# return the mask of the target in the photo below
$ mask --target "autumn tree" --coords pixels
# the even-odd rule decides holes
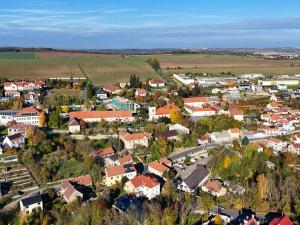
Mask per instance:
[[[262,175],[258,175],[256,179],[257,182],[258,196],[260,200],[264,200],[266,198],[267,192],[268,182],[264,174],[260,174]]]
[[[169,144],[167,138],[160,138],[158,139],[159,151],[162,156],[166,156],[168,153],[168,146]]]
[[[223,165],[225,169],[229,169],[231,165],[231,160],[229,156],[227,155],[224,160]]]
[[[221,216],[219,215],[221,214],[217,214],[214,218],[213,220],[213,224],[216,225],[223,225],[224,223],[224,222]]]
[[[170,119],[172,123],[180,123],[182,120],[182,112],[181,114],[180,110],[174,109],[172,109],[169,114]]]
[[[46,121],[46,114],[43,110],[40,114],[39,119],[39,126],[42,127],[46,127],[47,126]]]

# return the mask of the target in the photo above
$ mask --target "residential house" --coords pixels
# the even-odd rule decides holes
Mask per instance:
[[[34,104],[39,103],[39,98],[40,94],[41,93],[32,91],[30,92],[29,92],[25,94],[24,95],[24,102],[28,104]]]
[[[142,175],[138,175],[131,180],[130,180],[125,183],[124,190],[128,193],[134,193],[136,196],[141,197],[143,196],[149,199],[150,200],[154,198],[160,194],[160,183],[155,179],[148,176]]]
[[[156,107],[149,107],[149,120],[152,121],[156,121],[160,118],[162,117],[166,117],[169,118],[170,111],[175,110],[180,110],[179,107],[174,104],[167,104],[167,105],[160,107],[156,109]]]
[[[21,134],[26,137],[27,137],[27,131],[31,129],[31,130],[35,131],[37,130],[37,126],[28,124],[18,124],[14,123],[8,127],[8,136],[10,136],[16,134]]]
[[[40,126],[40,122],[39,124],[40,118],[40,111],[34,107],[26,107],[17,112],[14,118],[13,119],[17,122],[15,123],[22,124],[28,124]]]
[[[78,199],[81,199],[82,201],[86,201],[90,199],[94,194],[90,186],[92,186],[92,180],[90,175],[85,175],[87,176],[82,176],[65,180],[63,181],[59,187],[59,193],[64,199],[67,203],[73,202],[74,201]]]
[[[9,97],[10,99],[13,98],[17,98],[21,97],[21,92],[20,92],[16,90],[6,90],[4,93],[5,97]]]
[[[126,111],[133,111],[131,112],[136,113],[138,108],[140,108],[140,106],[134,102],[128,99],[121,97],[118,96],[112,99],[112,104],[117,110]]]
[[[276,93],[278,93],[278,91],[277,87],[273,86],[268,88],[268,92],[271,94]]]
[[[24,135],[20,133],[16,133],[16,134],[8,136],[6,136],[2,143],[3,146],[7,146],[11,148],[13,147],[18,148],[25,145],[25,137]]]
[[[217,114],[217,109],[214,107],[210,106],[198,108],[196,108],[186,105],[184,105],[184,108],[191,116],[196,117],[212,116]]]
[[[229,136],[230,134],[230,139],[233,140],[239,140],[240,138],[240,132],[241,132],[239,128],[232,128],[228,130]]]
[[[206,97],[198,96],[200,97],[195,97],[183,98],[184,105],[189,106],[195,108],[201,108],[205,106],[212,105],[216,105],[220,103],[220,99],[219,98],[215,96],[216,97]]]
[[[277,87],[277,89],[282,91],[283,90],[287,90],[288,88],[289,87],[285,84],[278,84]]]
[[[115,153],[112,147],[108,147],[106,148],[100,149],[94,152],[94,157],[99,159],[102,158],[108,157],[114,155]]]
[[[99,122],[103,120],[107,121],[108,122],[133,122],[134,120],[134,118],[131,111],[82,111],[80,112],[70,112],[69,115],[70,119],[75,118],[82,120],[86,122]]]
[[[223,187],[221,182],[218,180],[210,180],[202,186],[202,190],[216,197],[220,197],[226,195],[226,188]]]
[[[111,186],[117,183],[117,182],[121,182],[124,177],[125,177],[130,180],[134,178],[135,177],[137,173],[135,167],[131,164],[125,164],[123,165],[122,165],[110,167],[105,168],[105,178],[104,182],[106,186]]]
[[[81,129],[80,122],[77,118],[73,117],[75,118],[71,118],[68,124],[68,128],[70,133],[79,133]]]
[[[294,223],[286,216],[280,216],[282,217],[277,217],[272,219],[269,224],[270,225],[294,225]]]
[[[41,89],[45,84],[44,82],[40,80],[35,80],[37,81],[28,82],[30,81],[26,81],[8,82],[4,82],[4,90],[10,91],[14,90],[21,91],[30,91],[38,89]]]
[[[121,90],[120,88],[116,86],[111,84],[108,84],[103,86],[103,90],[110,94],[115,95],[113,94],[118,94],[122,91]]]
[[[287,148],[288,143],[286,142],[284,142],[279,139],[272,137],[268,139],[268,147],[272,149],[277,152],[281,152],[281,151],[285,150],[286,146]]]
[[[208,170],[207,170],[205,166],[198,164],[197,165],[193,166],[195,165],[190,166],[185,172],[184,175],[181,175],[177,188],[185,192],[193,193],[196,189],[198,187],[202,186],[208,179],[210,174]]]
[[[169,130],[174,130],[178,132],[178,133],[189,134],[190,132],[190,130],[186,127],[180,124],[175,124],[170,126],[169,125]]]
[[[259,225],[260,223],[260,221],[259,223],[253,215],[250,219],[245,219],[242,224],[245,225]]]
[[[267,136],[264,131],[260,130],[262,131],[254,131],[242,130],[241,133],[241,139],[244,139],[246,137],[250,140],[255,139],[259,139],[266,138]]]
[[[292,135],[291,139],[290,139],[293,143],[300,144],[300,134],[295,134],[293,135]]]
[[[244,113],[240,110],[233,109],[228,111],[230,116],[233,116],[235,120],[242,121],[244,120]]]
[[[137,88],[135,92],[135,96],[138,97],[146,97],[147,95],[147,91],[146,90],[141,88]]]
[[[282,104],[281,104],[274,102],[272,102],[267,105],[267,109],[272,110],[277,110],[282,107]]]
[[[154,88],[161,88],[165,86],[165,81],[164,80],[160,80],[156,79],[157,80],[149,80],[149,85]]]
[[[133,163],[133,159],[131,155],[132,154],[125,154],[125,155],[119,158],[115,161],[115,165],[119,166],[120,165],[132,164]]]
[[[119,134],[119,138],[124,142],[124,147],[127,149],[133,149],[137,146],[143,146],[148,147],[150,138],[151,138],[151,134],[143,132],[144,133],[134,133],[132,134],[125,131],[121,131]]]
[[[280,94],[272,94],[272,96],[270,98],[271,101],[276,102],[283,101],[284,99],[282,95]]]
[[[300,155],[300,142],[299,144],[295,143],[292,143],[288,145],[288,151],[296,154]]]
[[[108,93],[104,90],[101,88],[96,91],[96,95],[97,99],[104,100],[108,98]]]
[[[163,162],[165,161],[156,161],[158,160],[151,162],[148,164],[148,172],[149,172],[156,175],[160,177],[164,177],[163,176],[164,173],[169,171],[169,170],[168,166]]]
[[[32,196],[25,198],[21,199],[20,202],[20,210],[22,214],[30,215],[31,214],[40,211],[44,210],[43,209],[43,200],[41,195],[34,195],[36,196]]]
[[[10,122],[14,120],[15,116],[17,113],[17,111],[13,110],[0,110],[0,125],[5,126]]]
[[[214,132],[209,134],[210,136],[210,138],[211,142],[220,143],[230,142],[231,140],[231,136],[228,131],[223,131],[221,132]]]
[[[207,135],[202,135],[202,136],[197,139],[199,140],[197,140],[199,145],[205,145],[209,143],[210,143],[210,137],[207,133]]]

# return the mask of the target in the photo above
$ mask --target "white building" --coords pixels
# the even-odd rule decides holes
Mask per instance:
[[[40,125],[39,120],[40,122],[40,111],[33,107],[26,107],[28,108],[24,108],[18,112],[16,114],[14,118],[15,121],[20,124],[27,124],[39,126]]]
[[[43,209],[43,200],[41,195],[35,195],[37,196],[33,196],[25,198],[21,200],[20,201],[20,209],[22,214],[30,215],[31,214],[40,211],[44,210]]]
[[[150,86],[156,88],[161,88],[165,86],[165,81],[163,80],[150,80],[149,83]]]
[[[148,112],[149,117],[149,121],[156,121],[160,118],[162,117],[166,117],[169,118],[169,115],[172,110],[180,110],[179,107],[174,104],[167,104],[167,105],[160,107],[156,109],[156,107],[149,107],[149,114]]]
[[[125,183],[124,190],[128,193],[134,193],[136,196],[141,197],[145,197],[149,199],[150,200],[154,198],[160,194],[160,184],[156,179],[143,175],[139,175],[137,176]]]
[[[198,108],[203,107],[209,105],[216,105],[220,103],[220,99],[217,97],[206,97],[198,96],[200,97],[195,97],[183,98],[184,105],[190,106],[194,108]]]
[[[127,149],[133,149],[137,146],[143,146],[148,147],[149,143],[149,139],[151,138],[151,134],[147,133],[134,133],[132,134],[127,132],[121,131],[119,135],[120,139],[124,142],[124,147]]]
[[[212,116],[217,114],[217,109],[213,107],[210,106],[202,108],[196,108],[186,105],[184,105],[184,109],[192,116],[197,117]]]
[[[135,168],[132,164],[126,164],[122,165],[105,168],[105,178],[104,182],[106,186],[111,186],[117,183],[121,183],[122,179],[125,177],[130,180],[134,178],[136,176],[137,172]]]
[[[231,140],[231,136],[228,131],[224,131],[220,132],[214,132],[209,134],[210,136],[211,142],[219,143],[230,142]]]
[[[190,132],[190,130],[186,127],[180,124],[175,124],[170,126],[169,125],[169,130],[175,130],[180,133],[182,133],[189,134]]]
[[[10,110],[1,110],[0,113],[0,125],[5,126],[10,122],[13,121],[17,112],[18,111]]]
[[[173,77],[178,81],[185,85],[191,85],[195,83],[195,79],[191,77],[184,74],[173,74]]]
[[[2,143],[3,146],[7,146],[11,148],[18,148],[25,145],[25,136],[22,134],[18,133],[13,135],[7,136],[6,136]]]

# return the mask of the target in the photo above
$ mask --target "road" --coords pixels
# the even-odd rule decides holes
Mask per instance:
[[[241,210],[232,208],[232,209],[221,207],[220,206],[218,207],[216,206],[215,208],[209,211],[210,213],[215,214],[221,214],[229,216],[232,220],[240,216],[241,212]],[[263,220],[265,219],[265,214],[255,213],[255,215],[258,219]]]
[[[188,156],[206,156],[207,154],[207,150],[210,149],[215,148],[219,146],[223,146],[232,144],[232,142],[230,140],[229,142],[217,143],[212,143],[204,145],[202,145],[190,148],[177,152],[171,153],[168,158],[174,162],[175,161],[179,161],[183,159]],[[258,138],[249,140],[250,142],[254,142],[256,141],[265,139],[270,137],[265,137],[261,138]],[[296,130],[288,133],[289,135],[293,134],[300,133],[300,130]]]

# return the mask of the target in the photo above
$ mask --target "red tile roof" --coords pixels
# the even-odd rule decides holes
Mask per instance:
[[[163,80],[153,79],[155,80],[150,80],[149,83],[152,84],[161,84],[166,82]]]
[[[198,108],[195,108],[188,105],[185,105],[184,107],[194,112],[216,112],[217,110],[216,108],[211,106]]]
[[[69,114],[70,118],[84,119],[93,118],[115,118],[128,117],[132,117],[132,112],[130,111],[82,111],[80,112],[70,112]]]
[[[208,97],[204,97],[200,96],[199,97],[195,97],[183,98],[184,103],[191,103],[200,102],[207,103],[209,101]]]
[[[89,186],[93,185],[92,184],[92,179],[90,175],[84,175],[86,176],[81,176],[69,179],[69,181],[78,183],[82,185]]]
[[[150,163],[149,162],[148,167],[152,167],[151,168],[162,173],[168,170],[168,168],[164,165],[158,162],[158,161],[154,161]]]
[[[20,132],[24,132],[28,129],[30,128],[34,128],[38,126],[27,124],[13,124],[9,126],[8,129],[15,129],[19,131]]]
[[[95,152],[95,155],[99,157],[103,157],[107,155],[113,154],[114,152],[113,148],[112,147],[108,147],[106,148],[100,149]]]
[[[275,218],[268,224],[271,225],[293,225],[294,223],[286,216],[281,216],[283,217]]]
[[[125,170],[123,166],[124,165],[119,165],[121,166],[116,166],[105,168],[105,172],[108,177],[111,177],[120,175],[125,174]]]
[[[37,108],[31,107],[27,107],[20,110],[20,111],[16,113],[16,116],[23,116],[29,114],[34,114],[39,115],[39,110],[35,109]]]
[[[108,85],[104,85],[103,88],[104,90],[109,92],[112,93],[120,89],[120,88],[116,86],[111,84],[106,84]]]
[[[135,188],[137,188],[143,186],[147,187],[148,188],[152,188],[157,186],[161,184],[155,179],[144,175],[139,175],[135,177],[130,181]]]
[[[125,155],[119,158],[117,161],[120,165],[125,165],[123,164],[131,163],[133,160],[132,156],[130,154],[126,154],[128,155]]]
[[[168,104],[164,106],[157,109],[156,111],[156,115],[167,115],[169,114],[171,110],[176,109],[174,110],[179,110],[179,107],[174,104]]]
[[[123,131],[121,132],[120,133],[121,138],[127,141],[138,140],[146,138],[148,139],[152,136],[151,135],[150,133],[133,133],[133,134]]]

